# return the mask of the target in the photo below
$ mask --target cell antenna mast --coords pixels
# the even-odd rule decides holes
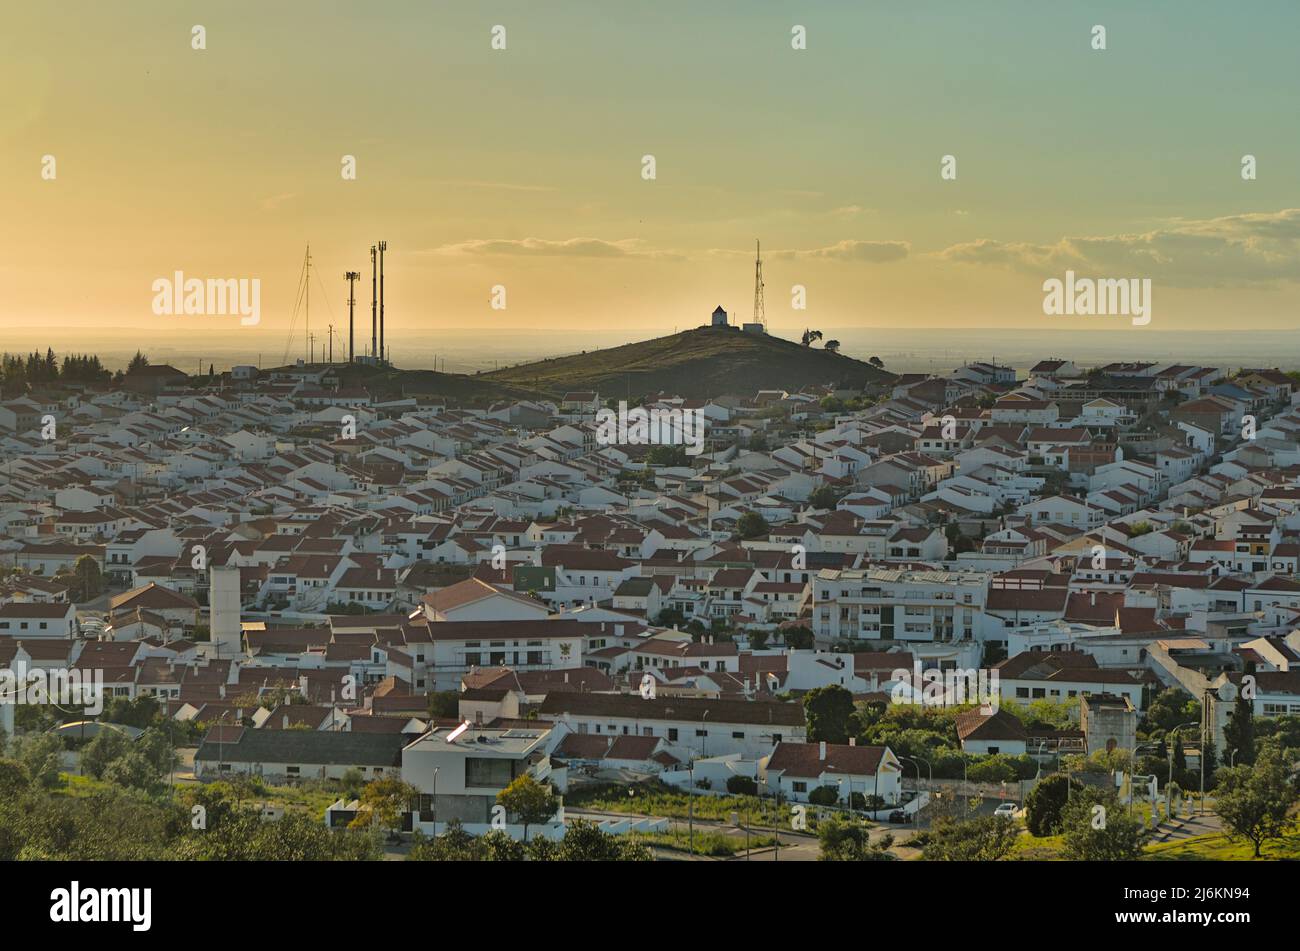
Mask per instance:
[[[372,265],[372,328],[371,355],[376,358],[378,354],[377,331],[377,310],[378,304],[377,293],[377,248],[373,244],[370,250]]]
[[[387,351],[385,346],[384,287],[384,255],[388,242],[380,240],[378,244],[379,258],[379,347],[378,352],[382,361],[387,358]]]
[[[310,245],[308,244],[306,248],[305,265],[305,279],[306,283],[305,294],[305,335],[307,339],[309,350],[311,345],[310,324],[310,270],[311,264]],[[312,362],[310,355],[309,356],[309,362]]]
[[[348,304],[349,308],[349,363],[354,362],[354,316],[355,294],[355,283],[361,276],[359,272],[345,272],[345,278],[349,284]]]
[[[761,243],[756,240],[755,284],[753,314],[752,321],[766,330],[765,322],[764,285],[762,273],[761,252]]]

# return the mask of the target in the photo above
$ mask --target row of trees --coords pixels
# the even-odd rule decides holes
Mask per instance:
[[[98,356],[85,354],[67,354],[60,362],[52,348],[45,353],[33,352],[26,355],[6,353],[0,356],[0,384],[8,394],[13,395],[24,392],[30,387],[61,382],[71,382],[93,384],[108,383],[114,376],[102,363]]]

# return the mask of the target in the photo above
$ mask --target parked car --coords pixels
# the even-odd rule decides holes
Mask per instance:
[[[1010,818],[1016,818],[1019,812],[1017,804],[1013,802],[1004,802],[997,807],[994,813],[995,816],[1000,816]]]
[[[894,810],[889,814],[888,819],[889,822],[895,824],[904,824],[909,822],[909,818],[903,810]]]

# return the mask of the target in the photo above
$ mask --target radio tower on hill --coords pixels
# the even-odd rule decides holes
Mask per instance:
[[[762,332],[766,334],[765,312],[761,255],[761,242],[756,241],[755,284],[752,322],[762,327]]]

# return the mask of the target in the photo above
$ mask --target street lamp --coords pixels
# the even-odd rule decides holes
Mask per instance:
[[[688,762],[688,767],[690,786],[690,792],[688,798],[688,830],[689,852],[694,857],[693,834],[693,810],[694,790],[695,786],[694,779],[694,761],[693,759]]]
[[[1166,816],[1170,817],[1172,802],[1170,792],[1170,786],[1173,781],[1172,770],[1173,748],[1172,743],[1166,742],[1168,759],[1166,791]],[[1177,741],[1181,746],[1182,740],[1180,731],[1183,727],[1200,725],[1195,721],[1188,721],[1176,726],[1165,735],[1168,737],[1177,737]]]
[[[963,750],[961,754],[963,769],[963,782],[962,786],[965,810],[969,812],[968,774],[967,771],[967,757]]]

